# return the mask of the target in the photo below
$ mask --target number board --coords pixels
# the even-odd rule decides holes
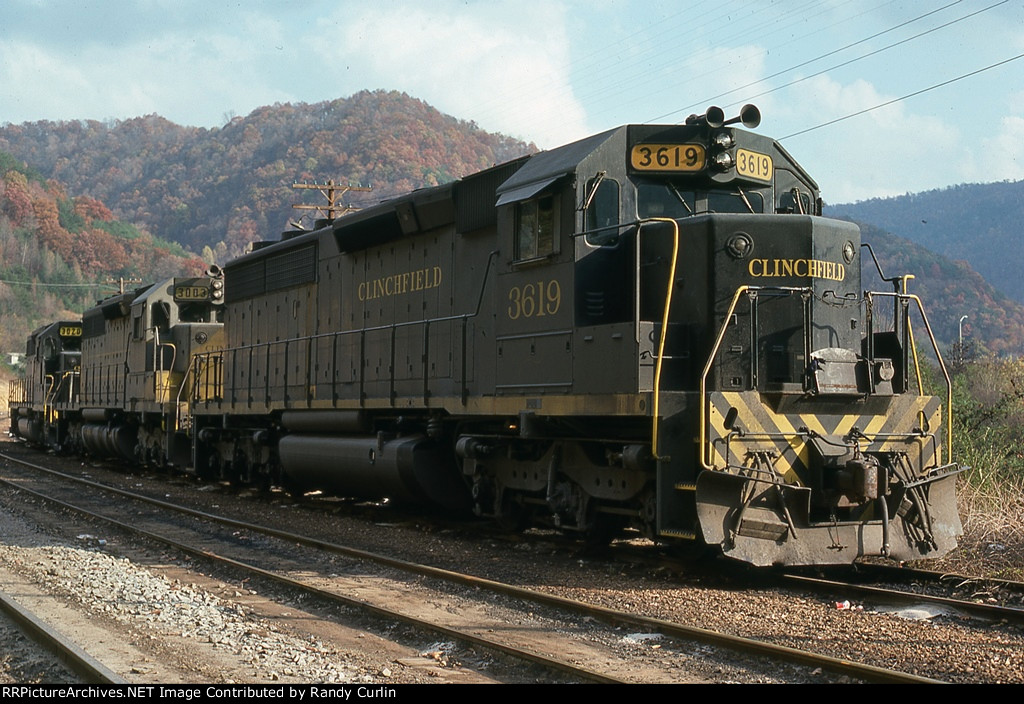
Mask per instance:
[[[773,165],[772,158],[767,155],[743,149],[738,149],[736,155],[736,166],[738,175],[757,180],[771,182],[773,174]]]
[[[81,337],[83,332],[81,326],[59,326],[59,337]]]
[[[702,170],[705,166],[706,158],[706,153],[702,144],[638,144],[632,147],[630,158],[630,165],[634,170],[645,171],[693,172]]]
[[[209,286],[192,284],[187,285],[175,285],[173,297],[175,301],[184,302],[206,301],[211,299],[211,291]]]

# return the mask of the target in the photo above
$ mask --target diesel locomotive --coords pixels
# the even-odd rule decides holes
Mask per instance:
[[[856,225],[822,217],[818,185],[775,140],[753,133],[760,115],[751,105],[730,121],[716,107],[679,125],[629,125],[503,164],[443,186],[420,190],[255,247],[201,281],[175,280],[109,300],[86,312],[78,337],[71,322],[34,332],[28,347],[39,359],[12,402],[13,433],[30,440],[175,467],[210,478],[412,502],[489,517],[511,527],[540,523],[601,540],[631,527],[656,540],[705,545],[754,565],[848,563],[864,555],[908,559],[942,555],[954,547],[961,528],[955,502],[956,464],[950,456],[950,400],[923,394],[910,311],[925,312],[898,277],[892,291],[864,292],[861,287],[862,246]]]

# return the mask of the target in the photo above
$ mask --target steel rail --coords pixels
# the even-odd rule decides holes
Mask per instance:
[[[875,573],[883,575],[891,575],[895,580],[918,579],[933,582],[953,581],[962,583],[983,584],[1010,590],[1019,594],[1024,594],[1024,582],[1010,579],[977,575],[968,575],[959,573],[885,564],[866,562],[857,566],[859,572],[866,573]]]
[[[74,477],[1,453],[0,458],[5,459],[121,495],[191,516],[258,533],[412,573],[476,588],[593,617],[611,625],[628,625],[648,628],[672,637],[701,642],[742,652],[825,669],[871,682],[886,683],[942,683],[938,680],[891,670],[739,636],[718,633],[702,628],[634,614],[582,602],[551,594],[431,566],[415,563],[266,526],[210,514],[88,480]],[[103,517],[107,521],[125,526],[128,530],[139,531],[134,527]],[[208,557],[216,557],[201,550],[196,553]],[[13,485],[27,491],[33,490]]]
[[[89,683],[98,684],[127,684],[130,683],[102,664],[86,652],[76,643],[57,630],[51,627],[16,601],[12,596],[0,589],[0,608],[18,627],[20,631],[32,640],[56,656],[58,660]]]
[[[954,598],[853,583],[791,574],[785,574],[782,580],[804,586],[810,586],[817,590],[843,590],[880,599],[897,600],[901,602],[921,602],[944,606],[977,616],[997,620],[1003,619],[1018,624],[1024,623],[1024,609],[1002,605],[981,603]]]
[[[219,554],[207,549],[199,548],[56,498],[6,479],[0,479],[0,483],[60,507],[103,522],[133,534],[168,546],[187,554],[243,571],[319,598],[435,633],[589,681],[604,684],[629,684],[626,680],[575,666],[569,663],[456,629],[378,606],[362,600],[317,587],[273,571]],[[165,508],[175,508],[165,502],[151,501]],[[110,488],[85,480],[88,484],[104,488]],[[116,493],[131,494],[118,489]],[[4,459],[13,460],[9,456],[1,455]],[[144,501],[148,497],[134,497]],[[217,516],[206,516],[217,521]]]

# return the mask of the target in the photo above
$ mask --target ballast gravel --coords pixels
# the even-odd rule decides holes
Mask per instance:
[[[50,592],[73,602],[92,619],[117,622],[127,629],[125,634],[158,648],[177,635],[186,651],[197,643],[230,654],[229,659],[248,667],[235,672],[245,681],[346,682],[376,682],[392,674],[384,667],[360,665],[350,654],[336,652],[311,637],[302,639],[248,613],[238,604],[220,597],[194,585],[184,584],[102,551],[103,540],[88,534],[78,534],[76,544],[61,544],[7,510],[0,510],[0,563]],[[67,674],[60,668],[39,671],[11,669],[22,658],[0,657],[0,679],[16,681],[66,681]],[[215,677],[218,667],[199,667],[198,679]],[[199,663],[185,663],[186,671]],[[207,654],[193,651],[198,660]],[[208,659],[211,665],[217,662],[217,657]]]

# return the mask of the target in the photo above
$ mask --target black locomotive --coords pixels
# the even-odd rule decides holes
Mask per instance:
[[[905,559],[945,554],[961,532],[953,494],[958,466],[949,459],[948,404],[920,392],[909,312],[920,302],[898,285],[893,292],[862,292],[860,233],[853,224],[823,218],[817,185],[777,142],[731,125],[757,126],[757,110],[750,105],[730,121],[716,107],[677,126],[629,125],[489,169],[450,184],[413,193],[256,247],[218,272],[189,284],[174,280],[101,305],[85,314],[80,379],[58,385],[71,390],[66,407],[15,395],[12,428],[22,437],[184,468],[204,477],[426,503],[494,518],[513,527],[537,521],[602,539],[630,526],[657,540],[701,542],[756,565],[845,563],[869,554]],[[57,377],[43,370],[28,384],[58,389]]]

